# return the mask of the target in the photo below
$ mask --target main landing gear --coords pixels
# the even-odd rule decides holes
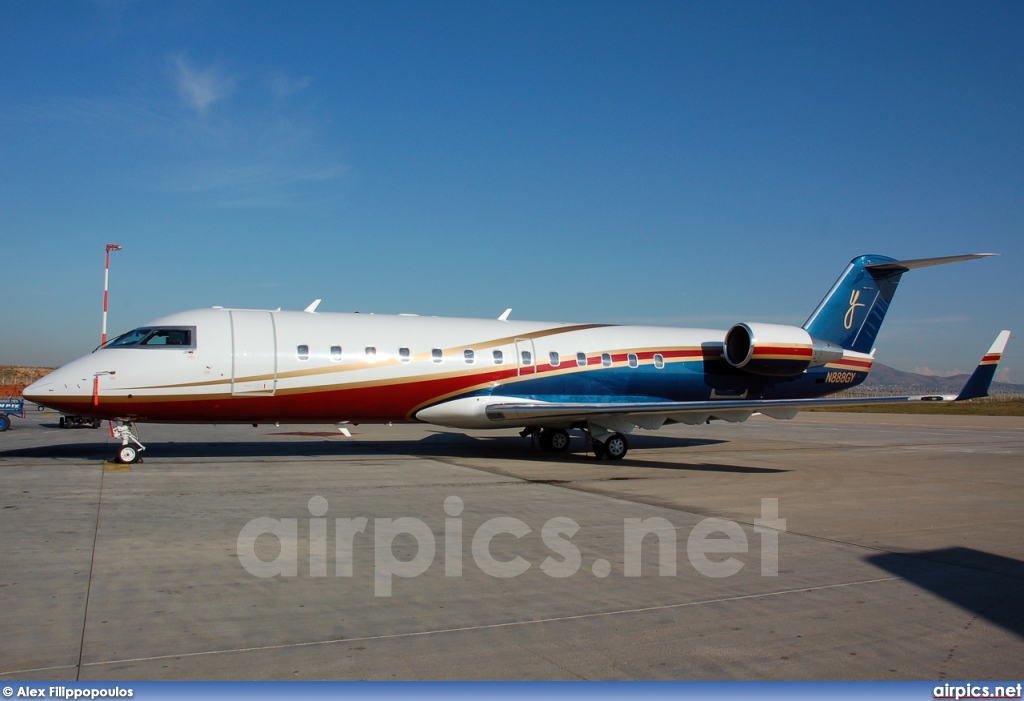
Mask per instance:
[[[566,430],[559,428],[526,427],[519,435],[526,437],[537,438],[541,447],[542,451],[550,453],[559,453],[568,452],[570,445],[570,436]]]
[[[570,446],[570,438],[568,432],[562,429],[542,429],[539,434],[539,440],[541,448],[544,452],[557,453],[567,452]]]
[[[628,441],[622,433],[604,431],[596,435],[594,430],[577,426],[583,429],[591,443],[595,458],[599,460],[603,459],[618,460],[623,459],[628,451]],[[542,451],[549,453],[563,453],[568,451],[570,447],[570,436],[566,430],[559,428],[528,427],[521,432],[522,437],[530,436],[537,438]]]
[[[620,460],[624,458],[628,451],[628,442],[625,436],[620,433],[613,433],[603,441],[596,438],[592,437],[592,444],[595,458],[599,460],[603,459]]]
[[[122,445],[116,457],[116,462],[126,464],[134,463],[140,460],[139,453],[147,448],[139,442],[134,423],[119,422],[116,426],[111,421],[111,436],[122,441]],[[134,446],[129,443],[134,443]]]

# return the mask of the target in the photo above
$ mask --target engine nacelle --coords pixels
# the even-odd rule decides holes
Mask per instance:
[[[754,374],[772,376],[797,376],[808,368],[820,366],[843,359],[843,349],[838,345],[812,337],[807,331],[799,327],[759,323],[740,323],[733,326],[725,335],[724,354],[726,361],[735,367]]]

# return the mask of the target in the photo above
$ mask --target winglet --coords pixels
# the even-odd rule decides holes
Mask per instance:
[[[507,308],[498,318],[498,320],[505,321],[507,321],[509,316],[512,311],[512,308]]]
[[[994,342],[966,383],[954,401],[960,401],[988,396],[988,392],[1002,354],[1010,337],[1010,330],[1002,330]]]
[[[315,313],[316,309],[322,300],[320,299],[316,299],[304,309],[304,312]]]

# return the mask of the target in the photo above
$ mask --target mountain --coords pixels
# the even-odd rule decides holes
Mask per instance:
[[[872,392],[899,394],[956,394],[963,386],[970,375],[965,374],[946,377],[931,376],[897,370],[876,361],[867,379],[858,389],[870,390]],[[990,390],[991,395],[1003,394],[1024,395],[1024,385],[994,381]]]

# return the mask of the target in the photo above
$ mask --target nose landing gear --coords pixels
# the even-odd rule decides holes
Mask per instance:
[[[114,422],[111,422],[111,436],[117,439],[121,439],[122,445],[116,457],[116,462],[124,464],[130,464],[140,461],[139,453],[147,448],[138,441],[135,423],[125,422],[120,422],[115,426]],[[129,444],[134,442],[135,446]]]

